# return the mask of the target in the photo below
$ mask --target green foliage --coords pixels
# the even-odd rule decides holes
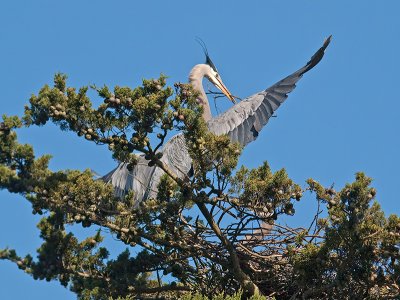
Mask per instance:
[[[186,293],[179,297],[179,300],[240,300],[243,294],[242,291],[240,291],[232,295],[228,295],[220,294],[214,296],[214,297],[210,298],[199,293],[194,294]],[[274,300],[274,298],[257,295],[251,297],[247,300]],[[116,298],[110,298],[107,300],[131,300],[135,299],[130,296],[129,296],[125,298],[120,297]]]
[[[65,74],[56,74],[52,88],[46,84],[37,94],[32,96],[22,118],[4,116],[0,126],[0,188],[23,195],[32,205],[33,213],[43,215],[38,227],[43,243],[35,255],[19,256],[14,249],[0,249],[0,259],[10,261],[37,280],[56,280],[76,293],[79,299],[143,299],[157,297],[167,299],[268,299],[273,296],[277,299],[339,299],[360,298],[375,299],[399,297],[400,273],[400,217],[393,215],[386,218],[375,200],[376,192],[371,186],[371,179],[361,173],[356,174],[356,180],[337,193],[332,187],[325,187],[310,178],[305,189],[291,179],[284,169],[273,172],[267,163],[253,170],[242,167],[235,171],[241,150],[239,145],[230,143],[229,137],[210,134],[202,117],[202,108],[197,103],[196,94],[189,85],[176,84],[174,89],[166,87],[166,77],[144,81],[141,87],[94,87],[103,103],[95,108],[87,95],[88,87],[69,88]],[[130,169],[137,163],[137,152],[143,153],[149,165],[161,168],[166,173],[159,185],[157,198],[135,204],[133,192],[122,198],[115,197],[113,187],[100,180],[94,180],[91,171],[66,170],[54,172],[48,168],[50,156],[36,157],[32,146],[18,143],[16,132],[18,128],[45,124],[49,121],[87,141],[107,146],[114,158],[127,163]],[[164,165],[159,151],[168,134],[176,131],[183,132],[193,163],[193,173],[182,180]],[[317,211],[311,224],[298,228],[290,227],[280,220],[283,215],[295,217],[294,203],[300,200],[307,189],[315,194]],[[99,227],[107,229],[128,248],[113,259],[104,245]],[[78,224],[84,227],[97,226],[96,234],[80,240],[65,227]]]
[[[306,290],[305,294],[309,297],[313,296],[319,299],[324,295],[337,299],[352,297],[358,297],[374,299],[395,297],[398,293],[398,289],[400,229],[400,219],[393,215],[386,219],[377,202],[370,203],[376,195],[375,189],[370,187],[372,180],[362,173],[357,173],[355,183],[347,184],[338,194],[323,188],[313,180],[309,180],[310,188],[317,193],[317,197],[327,203],[328,209],[328,219],[324,221],[322,226],[325,233],[322,240],[317,243],[307,245],[299,254],[293,256],[295,271],[298,275],[299,286]]]
[[[232,295],[228,295],[220,294],[215,296],[211,298],[209,298],[203,295],[199,294],[198,293],[193,295],[191,294],[186,294],[179,298],[181,300],[240,300],[243,294],[242,291],[240,291]],[[249,297],[249,300],[273,300],[274,298],[257,295],[256,295]]]
[[[300,200],[303,192],[300,186],[292,181],[284,169],[279,170],[275,173],[272,172],[267,162],[262,166],[252,170],[242,167],[231,180],[231,185],[230,192],[239,195],[238,203],[243,207],[244,206],[251,210],[256,210],[260,213],[269,216],[270,222],[277,219],[280,214],[294,215],[295,211],[292,200]]]

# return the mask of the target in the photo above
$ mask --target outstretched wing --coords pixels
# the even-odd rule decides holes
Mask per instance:
[[[324,42],[323,46],[314,54],[306,65],[297,71],[285,78],[281,80],[269,88],[245,99],[220,115],[212,119],[207,123],[209,130],[217,135],[221,135],[226,134],[230,137],[232,142],[239,142],[243,147],[256,139],[260,131],[267,123],[269,119],[278,108],[286,99],[288,95],[296,86],[297,81],[302,77],[302,75],[317,65],[322,58],[326,49],[330,42],[332,36],[329,36]]]

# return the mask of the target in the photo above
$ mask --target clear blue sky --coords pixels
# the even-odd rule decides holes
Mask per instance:
[[[46,83],[52,83],[53,74],[60,71],[69,74],[69,83],[74,86],[97,84],[138,86],[143,78],[157,77],[161,72],[169,76],[169,84],[186,81],[189,70],[193,65],[204,61],[203,52],[193,39],[199,35],[207,43],[210,54],[224,81],[233,94],[243,97],[266,88],[304,64],[329,34],[333,34],[332,42],[323,61],[300,81],[297,88],[256,140],[243,151],[241,162],[253,168],[268,160],[274,170],[285,167],[291,177],[303,185],[307,178],[312,177],[326,185],[334,184],[339,188],[346,182],[353,180],[355,171],[364,171],[374,179],[373,185],[378,189],[377,198],[386,213],[400,213],[398,204],[400,129],[400,101],[398,86],[400,63],[400,1],[315,1],[95,1],[25,1],[15,0],[0,2],[0,114],[21,114],[30,96]],[[61,133],[55,126],[48,126],[19,131],[20,140],[34,144],[37,155],[48,153],[54,156],[50,167],[55,170],[69,168],[80,169],[91,168],[102,174],[113,168],[115,164],[105,147],[97,147],[69,133]],[[2,191],[0,195],[0,248],[7,246],[15,248],[23,255],[40,247],[39,231],[35,228],[38,218],[32,215],[29,203],[22,198]],[[74,295],[56,282],[51,283],[35,281],[8,262],[0,261],[0,299],[75,299]],[[297,222],[306,221],[312,198],[298,204]],[[221,110],[229,106],[227,100],[221,100]]]

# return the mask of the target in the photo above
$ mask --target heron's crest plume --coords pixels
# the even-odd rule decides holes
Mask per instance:
[[[216,67],[210,58],[207,48],[204,42],[201,38],[197,37],[196,36],[196,40],[202,48],[204,53],[206,57],[206,64],[210,66],[214,71],[218,73],[218,71]]]

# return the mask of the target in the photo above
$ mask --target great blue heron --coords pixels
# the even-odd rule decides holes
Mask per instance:
[[[267,89],[253,95],[236,104],[225,112],[213,118],[208,100],[201,81],[205,77],[220,90],[229,99],[235,103],[234,97],[225,86],[215,66],[212,62],[205,47],[206,63],[195,65],[189,74],[189,82],[199,94],[198,103],[204,107],[203,118],[207,123],[209,131],[217,135],[228,135],[232,142],[239,142],[243,147],[256,139],[260,131],[267,123],[269,119],[282,103],[286,100],[287,96],[296,86],[296,82],[308,71],[318,64],[331,40],[331,35],[324,42],[322,46],[311,58],[306,65],[287,77],[279,81]],[[121,197],[133,189],[136,203],[150,198],[154,198],[157,194],[157,188],[164,171],[156,166],[148,166],[148,162],[143,155],[139,155],[138,163],[130,172],[127,167],[127,163],[121,163],[113,170],[103,177],[103,180],[110,183],[114,186],[116,195]],[[163,154],[161,161],[169,167],[178,177],[183,178],[189,174],[192,162],[186,147],[185,141],[182,134],[176,134],[164,146],[162,150]]]

